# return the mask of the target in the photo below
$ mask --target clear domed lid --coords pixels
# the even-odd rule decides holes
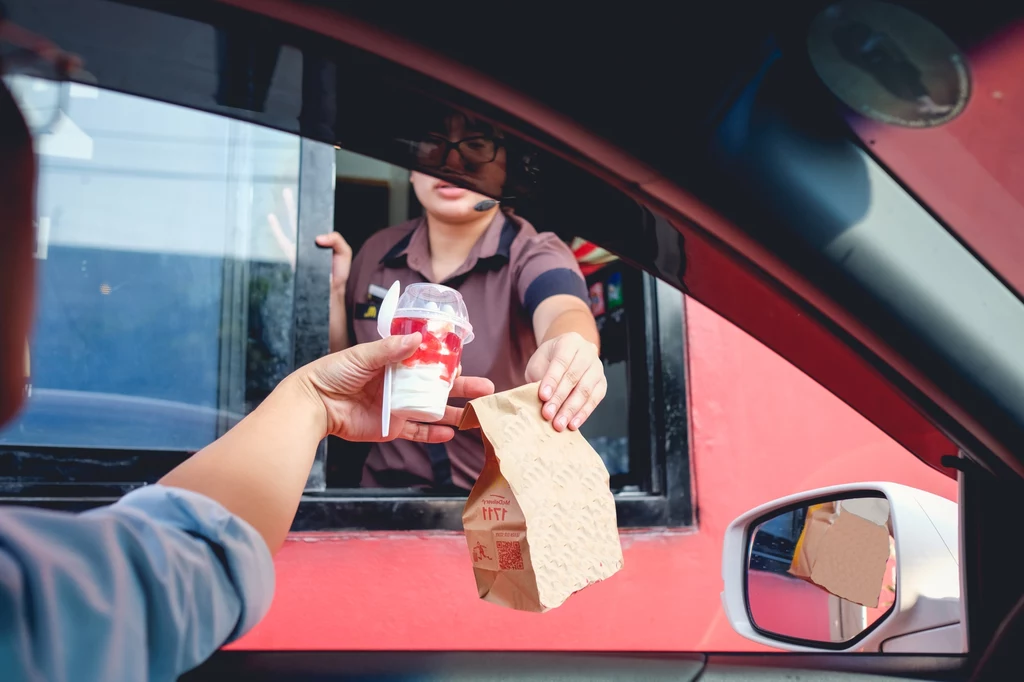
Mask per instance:
[[[465,303],[460,293],[456,290],[442,285],[430,283],[417,283],[408,286],[399,299],[394,318],[434,319],[450,322],[462,338],[463,344],[468,344],[473,340],[474,335]]]

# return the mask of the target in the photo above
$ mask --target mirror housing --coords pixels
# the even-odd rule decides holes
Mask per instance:
[[[861,483],[823,488],[778,499],[750,510],[733,521],[727,529],[723,546],[722,574],[724,586],[722,594],[723,607],[733,629],[747,639],[772,647],[795,652],[857,652],[959,654],[967,651],[964,607],[961,592],[958,504],[931,493],[894,483]],[[889,502],[889,526],[895,546],[895,598],[892,607],[857,636],[842,642],[801,639],[757,627],[751,613],[748,591],[748,570],[754,532],[764,523],[795,509],[844,500],[883,497]],[[793,608],[794,618],[801,618],[801,610]],[[810,589],[825,590],[810,583]]]

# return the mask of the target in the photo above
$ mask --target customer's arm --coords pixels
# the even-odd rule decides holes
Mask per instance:
[[[29,508],[0,508],[0,678],[7,680],[45,680],[55,682],[137,682],[149,680],[173,680],[255,625],[267,613],[274,591],[274,567],[265,542],[253,528],[209,498],[187,491],[152,484],[127,495],[115,504],[77,515]]]
[[[195,491],[215,500],[256,528],[274,553],[282,544],[294,517],[319,441],[329,433],[351,441],[380,441],[380,400],[382,368],[411,356],[420,343],[419,333],[356,346],[313,362],[287,378],[260,406],[224,436],[183,463],[160,480],[162,484]],[[424,425],[393,418],[390,433],[411,441],[436,442],[451,440],[460,410],[452,408],[440,424]],[[453,387],[452,396],[474,398],[493,392],[493,384],[484,378],[459,377]]]
[[[388,362],[408,357],[420,342],[419,334],[361,346],[313,362],[284,381],[261,406],[229,433],[173,470],[158,484],[132,492],[113,505],[78,515],[25,508],[0,510],[0,667],[2,679],[41,679],[63,682],[171,680],[202,662],[224,644],[246,632],[265,615],[273,595],[274,571],[271,553],[281,545],[299,501],[317,442],[329,432],[354,440],[379,440],[381,368]],[[454,436],[449,425],[417,425],[393,419],[391,433],[416,440],[443,441]],[[494,391],[487,379],[457,379],[453,397],[474,397]],[[450,407],[443,423],[455,424],[461,411]]]

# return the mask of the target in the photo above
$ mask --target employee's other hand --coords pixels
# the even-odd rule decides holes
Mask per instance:
[[[328,233],[320,235],[315,238],[316,244],[323,248],[331,248],[333,253],[332,257],[331,286],[332,296],[339,297],[343,301],[351,269],[353,254],[351,247],[345,240],[340,233],[333,231]]]
[[[384,368],[389,364],[405,360],[415,352],[421,342],[421,334],[414,333],[356,346],[320,359],[302,369],[303,384],[322,402],[326,413],[327,433],[351,441],[383,441],[401,438],[408,440],[431,443],[445,442],[454,438],[454,428],[461,418],[463,409],[449,406],[441,420],[431,424],[416,423],[392,416],[388,438],[381,435],[381,414]],[[494,385],[489,379],[476,377],[459,376],[455,379],[450,397],[473,399],[494,393]]]
[[[526,372],[527,383],[540,382],[539,397],[543,403],[542,414],[546,420],[551,421],[556,431],[579,429],[606,395],[607,382],[597,346],[575,332],[569,332],[551,339],[540,345],[528,364]]]

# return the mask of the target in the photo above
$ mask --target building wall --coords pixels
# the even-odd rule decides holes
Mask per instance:
[[[467,549],[459,533],[351,533],[292,536],[277,558],[277,595],[268,617],[232,648],[254,649],[647,650],[760,650],[759,646],[737,636],[730,627],[720,605],[722,537],[729,522],[745,510],[784,495],[833,484],[884,479],[917,487],[956,500],[956,482],[930,469],[825,390],[749,336],[698,303],[687,301],[691,436],[698,524],[697,529],[622,532],[625,566],[619,574],[572,597],[564,606],[544,614],[517,613],[478,600]]]

